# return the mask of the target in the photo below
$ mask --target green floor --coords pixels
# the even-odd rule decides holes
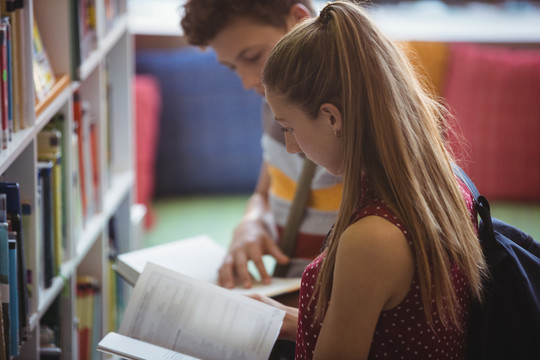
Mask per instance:
[[[235,224],[240,220],[243,214],[245,205],[249,195],[198,196],[159,199],[154,202],[154,208],[156,221],[153,227],[144,236],[144,246],[150,246],[201,234],[207,234],[225,247],[229,245]],[[532,235],[536,240],[540,240],[540,205],[513,204],[507,203],[493,203],[492,208],[492,215],[513,224]]]
[[[207,234],[225,247],[229,245],[234,227],[242,217],[249,194],[241,195],[196,196],[160,199],[154,201],[155,224],[145,233],[143,246],[150,246],[202,234]]]

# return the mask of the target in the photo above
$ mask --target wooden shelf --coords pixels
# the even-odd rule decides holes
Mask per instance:
[[[56,76],[57,81],[55,83],[44,99],[35,105],[35,113],[37,117],[50,106],[53,101],[61,95],[63,91],[69,88],[71,80],[69,74],[63,74],[65,75]]]

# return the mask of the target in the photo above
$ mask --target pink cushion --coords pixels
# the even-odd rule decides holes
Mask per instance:
[[[459,159],[463,159],[462,164],[483,195],[492,200],[529,201],[540,201],[540,50],[519,50],[500,47],[464,44],[451,45],[448,73],[444,96],[456,118],[459,129],[466,140],[465,147],[452,144]]]
[[[158,81],[154,77],[147,75],[136,75],[134,81],[135,105],[136,133],[136,202],[146,205],[147,210],[147,214],[144,226],[148,227],[152,225],[154,218],[151,203],[154,191],[155,160],[159,127],[159,121],[161,110],[161,93]]]

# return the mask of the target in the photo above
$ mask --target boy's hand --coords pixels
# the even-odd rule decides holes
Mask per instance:
[[[289,258],[283,253],[274,241],[265,225],[261,221],[255,220],[245,220],[236,227],[231,245],[222,265],[219,270],[219,285],[228,288],[233,288],[237,282],[244,288],[250,288],[253,283],[253,278],[248,269],[248,261],[252,260],[258,271],[264,284],[269,284],[271,281],[271,277],[267,272],[262,259],[263,255],[268,254],[274,257],[278,263],[285,264],[289,262]]]

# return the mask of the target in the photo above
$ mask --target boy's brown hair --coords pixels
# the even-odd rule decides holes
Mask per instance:
[[[188,0],[184,6],[184,12],[181,21],[181,25],[188,42],[193,45],[200,46],[207,46],[210,41],[225,27],[233,20],[239,18],[248,18],[258,23],[286,29],[286,18],[294,4],[302,4],[309,10],[312,15],[316,15],[311,0]]]

